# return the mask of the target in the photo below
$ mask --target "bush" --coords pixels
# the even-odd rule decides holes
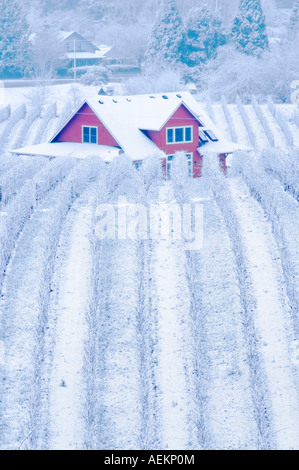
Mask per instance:
[[[12,106],[8,105],[6,107],[1,109],[0,112],[0,123],[4,122],[5,121],[10,118],[11,112],[11,107]]]
[[[236,102],[238,109],[243,121],[247,131],[249,138],[251,144],[254,149],[257,145],[255,133],[253,131],[247,112],[239,96],[236,97]]]
[[[274,147],[274,136],[268,124],[266,117],[255,96],[253,96],[252,99],[252,105],[259,120],[264,129],[266,135],[271,146],[272,147]]]
[[[81,82],[82,84],[87,85],[96,85],[100,86],[103,82],[107,83],[109,79],[109,72],[106,67],[100,66],[90,66],[83,69],[86,69],[86,72],[82,75]],[[78,70],[80,71],[80,67]]]
[[[178,91],[182,91],[186,89],[186,86],[182,85],[181,80],[181,76],[179,72],[175,72],[171,70],[166,70],[162,71],[156,70],[146,70],[141,76],[133,77],[126,81],[126,86],[129,94],[134,94],[171,92]]]
[[[108,70],[112,72],[135,73],[139,73],[141,70],[139,65],[135,64],[112,64],[108,66]]]

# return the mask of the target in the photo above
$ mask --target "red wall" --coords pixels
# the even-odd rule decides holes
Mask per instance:
[[[183,104],[172,116],[160,131],[147,131],[146,133],[156,144],[160,149],[164,151],[167,155],[171,155],[178,151],[183,151],[186,153],[193,153],[193,165],[194,177],[200,176],[202,164],[202,157],[197,153],[198,141],[198,132],[199,124],[195,117],[187,110]],[[171,127],[180,127],[183,126],[193,126],[193,143],[182,143],[166,144],[166,128]],[[162,164],[165,165],[165,159]]]
[[[159,148],[169,155],[173,154],[177,151],[183,151],[186,153],[193,153],[193,173],[195,178],[201,176],[202,164],[203,157],[197,152],[198,142],[198,131],[199,123],[187,109],[182,105],[172,116],[160,131],[144,131],[146,135],[154,141]],[[112,146],[120,147],[119,145],[99,119],[88,105],[84,104],[76,114],[55,138],[52,142],[71,142],[82,143],[82,125],[98,126],[98,144]],[[193,143],[184,143],[166,144],[166,127],[179,127],[182,126],[193,126]],[[220,155],[219,158],[222,169],[226,172],[226,159],[224,155]],[[163,162],[164,168],[167,163],[164,158]]]
[[[59,134],[55,138],[52,142],[71,142],[82,143],[82,125],[87,125],[94,126],[98,127],[98,144],[103,145],[114,146],[119,147],[119,145],[111,135],[109,132],[87,104],[84,104],[78,112],[69,122]]]

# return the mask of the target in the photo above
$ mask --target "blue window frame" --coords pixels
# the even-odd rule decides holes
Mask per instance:
[[[97,144],[98,138],[98,129],[97,127],[87,126],[82,126],[82,142],[85,143],[93,143]]]
[[[192,138],[192,128],[190,127],[186,127],[185,130],[185,141],[187,142],[191,142]]]
[[[167,143],[173,143],[173,136],[174,132],[172,131],[175,131],[171,128],[170,128],[168,129],[167,130]]]
[[[176,128],[175,131],[175,142],[180,143],[180,142],[184,142],[184,128]]]

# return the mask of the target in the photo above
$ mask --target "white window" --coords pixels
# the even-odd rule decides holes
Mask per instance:
[[[192,126],[188,126],[186,127],[181,127],[167,128],[166,131],[166,144],[193,142],[193,128]]]
[[[98,142],[98,128],[93,126],[82,126],[82,142],[85,143],[93,143],[97,144]]]
[[[193,154],[191,153],[190,153],[186,154],[186,155],[188,162],[188,170],[189,176],[193,176]]]
[[[166,176],[167,180],[170,180],[171,178],[171,174],[173,162],[175,157],[173,156],[175,155],[168,155],[166,161]],[[190,177],[193,176],[193,153],[189,153],[185,155],[188,161],[188,173]]]
[[[170,180],[171,178],[171,171],[174,157],[173,155],[169,155],[167,156],[166,165],[166,176],[167,180]]]

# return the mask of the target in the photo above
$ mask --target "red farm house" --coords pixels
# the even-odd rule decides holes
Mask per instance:
[[[227,155],[242,147],[226,140],[212,122],[197,101],[193,98],[189,92],[176,93],[126,96],[104,96],[94,95],[87,98],[53,137],[49,143],[41,144],[11,151],[15,153],[25,155],[43,155],[49,157],[62,157],[66,155],[73,155],[80,158],[90,155],[98,155],[108,163],[117,155],[125,153],[131,158],[137,167],[141,165],[143,160],[150,155],[161,155],[166,176],[170,177],[172,163],[176,152],[184,151],[189,162],[190,174],[198,178],[201,174],[203,153],[210,152],[217,154],[222,168],[226,171],[226,159]]]

